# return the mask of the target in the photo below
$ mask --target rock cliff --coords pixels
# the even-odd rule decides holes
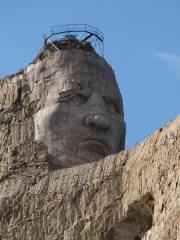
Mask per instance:
[[[34,142],[34,123],[32,114],[37,104],[30,96],[31,90],[25,69],[23,71],[0,80],[0,198],[0,239],[5,240],[80,240],[141,240],[179,240],[180,208],[180,117],[178,117],[151,135],[131,149],[125,150],[95,162],[53,171],[49,169],[46,156],[46,147],[41,143]]]

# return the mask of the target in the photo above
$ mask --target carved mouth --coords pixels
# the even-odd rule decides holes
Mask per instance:
[[[88,138],[84,138],[82,142],[80,144],[80,149],[95,153],[96,153],[102,156],[103,157],[105,157],[106,156],[108,152],[108,148],[107,143],[103,140],[98,138],[86,137]]]

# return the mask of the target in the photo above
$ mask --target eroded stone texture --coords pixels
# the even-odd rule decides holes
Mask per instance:
[[[42,169],[38,172],[36,170],[33,172],[27,168],[22,174],[13,174],[1,180],[0,203],[0,226],[2,239],[17,239],[21,240],[28,239],[93,239],[97,240],[106,239],[121,239],[122,235],[127,240],[135,239],[152,240],[177,240],[180,215],[179,199],[180,197],[179,184],[180,174],[179,170],[180,138],[180,118],[177,118],[165,127],[157,131],[131,150],[124,151],[118,154],[110,156],[100,161],[71,168],[47,172]]]
[[[17,171],[21,168],[10,165],[24,165],[25,169],[32,166],[37,163],[41,165],[48,164],[50,169],[54,169],[73,166],[74,165],[98,160],[124,149],[125,135],[125,128],[122,99],[113,71],[106,61],[95,53],[88,50],[75,49],[58,51],[53,50],[47,46],[35,60],[28,67],[17,74],[1,80],[1,118],[0,118],[3,136],[2,137],[2,150],[3,154],[7,151],[8,161],[2,161],[2,172],[8,173],[11,168]],[[40,157],[34,156],[34,148],[46,150]],[[29,152],[30,159],[20,154]],[[35,154],[40,155],[41,150]]]
[[[128,240],[177,240],[180,217],[180,197],[179,184],[180,174],[179,170],[180,152],[180,116],[167,125],[154,133],[132,149],[122,151],[98,161],[69,168],[53,170],[49,167],[49,155],[47,155],[48,147],[46,141],[41,142],[41,132],[36,129],[39,122],[38,113],[42,109],[50,107],[56,92],[56,80],[55,76],[60,74],[59,70],[54,74],[55,65],[59,69],[59,61],[53,60],[48,54],[45,62],[44,57],[38,58],[24,71],[0,80],[0,145],[0,239],[7,240],[24,240],[29,239],[50,240],[115,240],[119,239]],[[100,85],[100,92],[110,88],[112,95],[116,95],[113,85],[107,87],[105,83]],[[68,68],[72,75],[80,77],[83,73],[74,75],[74,61]],[[98,70],[106,64],[97,59]],[[101,76],[98,82],[107,79],[101,78],[104,70],[99,72]],[[96,66],[89,69],[91,77]],[[60,96],[66,98],[68,96],[61,91]],[[67,53],[66,57],[71,61],[71,54]],[[90,51],[87,55],[92,62]],[[107,74],[112,74],[107,69]],[[45,71],[48,66],[49,72]],[[79,67],[79,62],[75,61]],[[87,78],[91,83],[91,78]],[[68,87],[72,87],[70,82]]]
[[[67,167],[81,163],[98,160],[110,154],[115,153],[124,148],[125,125],[123,113],[122,98],[118,89],[114,74],[109,65],[101,58],[97,55],[88,51],[78,50],[66,50],[60,52],[56,51],[52,53],[47,50],[47,55],[44,59],[32,64],[27,68],[26,75],[30,83],[30,87],[32,92],[31,97],[31,101],[38,102],[37,111],[34,115],[35,133],[35,141],[44,143],[48,151],[48,161],[52,168],[58,168]]]

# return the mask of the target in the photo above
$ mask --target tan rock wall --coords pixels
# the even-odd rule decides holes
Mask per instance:
[[[134,147],[96,162],[66,169],[52,171],[48,170],[45,145],[34,143],[34,126],[33,115],[36,108],[36,101],[31,95],[32,84],[27,80],[25,71],[0,80],[0,200],[0,239],[7,240],[80,240],[121,240],[179,240],[180,206],[180,163],[180,116]]]
[[[34,143],[34,127],[33,114],[35,107],[35,102],[30,99],[31,90],[30,89],[29,82],[26,78],[24,72],[0,80],[0,143],[0,180],[11,174],[20,173],[24,171],[27,172],[27,169],[32,169],[33,171],[38,170],[38,165],[46,165],[44,156],[41,150],[42,148],[41,144]]]
[[[149,239],[177,240],[177,237],[180,217],[179,199],[180,195],[179,187],[180,129],[180,118],[178,117],[165,127],[157,131],[135,147],[131,149],[97,162],[67,169],[59,170],[51,172],[42,169],[38,172],[29,170],[10,174],[1,180],[0,203],[0,226],[2,239],[53,239],[64,239],[68,240],[73,239],[122,239]]]

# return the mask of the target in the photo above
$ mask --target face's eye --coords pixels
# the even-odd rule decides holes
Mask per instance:
[[[107,106],[108,106],[110,110],[121,114],[122,112],[120,103],[116,100],[109,96],[103,96],[104,101]]]
[[[87,97],[82,94],[78,93],[79,94],[76,94],[70,97],[69,101],[70,101],[76,105],[80,105],[85,103],[87,99]]]
[[[71,103],[75,105],[80,105],[85,103],[88,97],[87,95],[83,94],[83,92],[78,91],[74,91],[70,90],[69,91],[63,92],[59,94],[59,97],[57,101],[58,103],[61,102],[67,102]]]

